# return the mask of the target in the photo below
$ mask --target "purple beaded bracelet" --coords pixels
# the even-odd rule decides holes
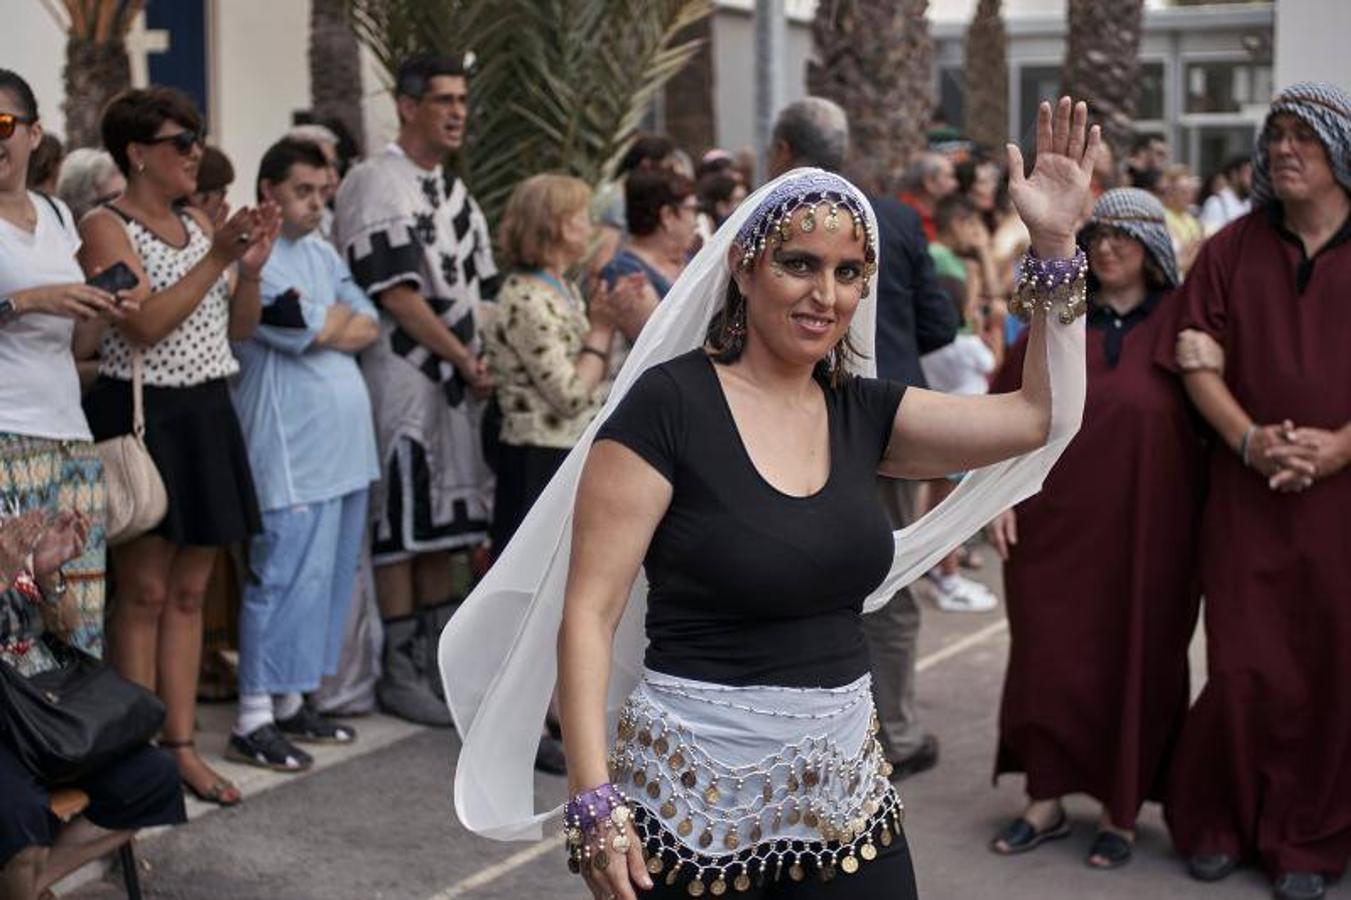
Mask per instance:
[[[1081,248],[1076,248],[1075,254],[1069,259],[1042,259],[1030,248],[1022,259],[1019,278],[1015,293],[1009,304],[1009,311],[1025,321],[1029,320],[1036,309],[1040,308],[1049,315],[1058,309],[1058,318],[1064,324],[1069,324],[1086,311],[1085,282],[1088,271],[1087,256]]]
[[[605,783],[593,789],[576,794],[565,805],[564,814],[567,822],[587,832],[592,831],[601,822],[609,819],[613,811],[617,808],[627,806],[627,798],[610,783]]]

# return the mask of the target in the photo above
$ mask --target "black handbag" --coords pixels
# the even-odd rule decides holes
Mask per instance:
[[[127,680],[98,659],[47,636],[43,638],[61,664],[59,668],[25,677],[8,664],[0,661],[0,736],[20,762],[44,784],[60,784],[76,781],[145,744],[158,732],[165,718],[165,706],[155,694]]]

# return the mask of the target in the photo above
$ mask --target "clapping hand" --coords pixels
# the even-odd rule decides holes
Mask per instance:
[[[261,269],[270,254],[273,243],[280,232],[281,218],[279,207],[273,203],[264,203],[257,207],[246,207],[237,211],[216,230],[212,245],[212,252],[227,265],[239,262],[243,271],[247,274],[256,276]]]
[[[25,569],[34,551],[52,519],[51,515],[47,510],[38,508],[10,518],[0,519],[0,590],[7,589]]]
[[[250,241],[239,260],[242,272],[251,275],[259,274],[269,257],[276,239],[280,233],[282,222],[280,208],[275,202],[264,202],[253,210],[254,223]]]
[[[34,575],[40,582],[55,575],[65,563],[80,556],[84,551],[89,532],[89,522],[86,516],[78,512],[67,510],[59,513],[49,521],[46,529],[33,549],[33,563]]]
[[[1072,104],[1070,97],[1062,97],[1053,111],[1049,103],[1044,102],[1039,106],[1036,129],[1036,155],[1032,175],[1025,177],[1022,153],[1015,144],[1008,144],[1009,191],[1017,212],[1029,230],[1033,250],[1044,259],[1070,258],[1075,252],[1074,233],[1089,198],[1090,180],[1101,145],[1100,126],[1087,127],[1088,110],[1085,102]]]

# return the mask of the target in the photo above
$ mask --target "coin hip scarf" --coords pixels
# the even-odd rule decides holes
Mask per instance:
[[[891,769],[875,736],[878,726],[867,675],[842,688],[727,687],[647,671],[621,711],[610,763],[612,785],[600,789],[612,797],[589,810],[570,807],[564,823],[571,870],[609,865],[608,853],[628,851],[625,825],[631,817],[651,874],[673,885],[683,881],[690,896],[743,892],[768,880],[817,878],[826,880],[854,874],[900,834],[904,809],[888,778]]]

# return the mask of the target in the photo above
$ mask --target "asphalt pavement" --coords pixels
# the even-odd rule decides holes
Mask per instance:
[[[553,835],[538,843],[501,844],[469,834],[454,820],[451,801],[452,770],[459,743],[452,731],[417,728],[379,715],[353,720],[362,736],[355,748],[318,748],[316,769],[299,777],[221,766],[242,781],[247,797],[237,809],[218,810],[193,802],[189,824],[141,836],[137,850],[149,868],[144,884],[148,898],[272,900],[385,900],[524,900],[586,898],[580,881],[566,873],[561,846]],[[1002,608],[983,614],[945,614],[925,603],[918,685],[922,720],[942,741],[939,767],[901,783],[921,897],[930,900],[1078,898],[1087,899],[1253,900],[1270,897],[1270,887],[1258,873],[1244,869],[1215,886],[1192,882],[1172,850],[1157,807],[1145,808],[1133,862],[1108,873],[1089,869],[1084,862],[1098,813],[1091,801],[1073,797],[1067,806],[1075,826],[1072,836],[1016,858],[997,857],[986,848],[989,837],[1022,808],[1021,779],[1008,777],[991,785],[997,709],[1008,643]],[[123,896],[113,881],[88,870],[67,881],[60,895],[84,900],[108,900]],[[233,710],[229,705],[203,707],[201,746],[221,744]],[[563,779],[538,776],[540,796],[562,799]],[[983,577],[998,589],[997,566],[987,564]],[[1344,883],[1330,890],[1330,898],[1351,896]],[[1203,656],[1199,636],[1192,650],[1197,670]]]

